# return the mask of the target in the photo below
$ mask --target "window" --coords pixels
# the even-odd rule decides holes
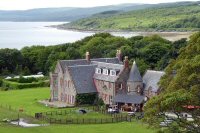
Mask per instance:
[[[115,70],[111,70],[110,73],[111,76],[116,76],[116,71]]]
[[[112,100],[113,98],[110,94],[109,98],[109,102],[112,103]]]
[[[128,86],[127,89],[128,92],[130,92],[130,86]]]
[[[101,70],[102,71],[100,68],[96,68],[95,73],[97,74],[101,74]]]
[[[122,90],[123,88],[123,84],[121,82],[119,85],[119,89]]]
[[[108,69],[103,69],[103,73],[104,75],[108,75]]]

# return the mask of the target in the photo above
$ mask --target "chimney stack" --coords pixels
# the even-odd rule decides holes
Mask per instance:
[[[121,50],[117,50],[116,56],[120,62],[121,60],[122,62],[122,55]]]
[[[124,68],[129,68],[129,63],[128,56],[125,56],[124,63]]]
[[[88,52],[86,52],[86,59],[89,63],[90,61],[90,53]]]

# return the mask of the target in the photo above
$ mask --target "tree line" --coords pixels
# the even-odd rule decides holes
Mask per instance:
[[[90,52],[92,58],[111,57],[115,57],[116,51],[117,49],[121,49],[123,56],[128,56],[130,61],[136,60],[137,63],[141,72],[144,73],[146,69],[163,70],[169,63],[170,59],[175,59],[179,54],[179,50],[187,44],[186,38],[173,42],[164,39],[157,35],[149,36],[150,37],[137,36],[128,38],[112,36],[111,34],[107,33],[99,33],[75,42],[52,46],[37,46],[25,47],[20,50],[14,49],[0,49],[0,75],[22,75],[35,74],[39,72],[43,72],[44,74],[48,75],[49,72],[53,70],[58,60],[67,60],[85,58],[85,52],[88,51]]]

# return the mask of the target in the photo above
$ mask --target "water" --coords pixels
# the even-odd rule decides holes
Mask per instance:
[[[67,30],[59,30],[55,28],[45,27],[46,26],[62,24],[65,22],[0,22],[0,48],[15,48],[20,49],[26,46],[39,45],[46,45],[44,46],[60,44],[71,42],[74,42],[83,38],[87,36],[93,35],[95,33],[89,32],[82,32]],[[142,35],[149,35],[149,33],[128,32],[120,32],[116,33],[110,33],[116,36],[131,37],[131,36]],[[171,39],[172,41],[174,37],[177,37],[173,40],[178,39],[184,37],[181,32],[180,38],[175,36],[179,34],[177,33],[172,34],[166,33],[166,35],[160,35],[164,37],[165,37],[170,40]],[[188,37],[188,35],[185,36]]]
[[[22,47],[36,45],[53,45],[76,41],[81,39],[87,36],[94,34],[95,33],[89,32],[81,32],[66,30],[59,30],[55,28],[45,27],[45,26],[61,24],[65,22],[0,22],[0,48],[14,48],[21,49]]]
[[[69,42],[73,42],[80,39],[90,35],[93,33],[85,33],[70,31],[58,30],[54,28],[49,28],[44,26],[55,25],[64,23],[62,22],[0,22],[0,48],[15,48],[19,49],[25,46],[38,45],[52,45],[64,43]]]

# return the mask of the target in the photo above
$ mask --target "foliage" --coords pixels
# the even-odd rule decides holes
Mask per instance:
[[[127,31],[186,31],[199,30],[200,26],[200,15],[199,2],[187,4],[183,5],[181,5],[165,6],[161,7],[158,6],[153,8],[149,8],[141,10],[132,11],[121,13],[117,13],[109,16],[101,14],[101,16],[97,15],[96,15],[75,21],[72,22],[68,24],[61,25],[61,27],[73,29],[86,30],[112,30],[120,31],[118,30]]]
[[[98,97],[96,97],[95,104],[96,105],[100,107],[105,105],[103,99]]]
[[[147,37],[138,36],[129,38],[119,37],[115,37],[108,33],[99,33],[92,36],[87,37],[79,41],[73,43],[69,43],[61,45],[49,46],[37,46],[25,47],[20,50],[6,49],[1,49],[0,54],[5,55],[0,57],[0,75],[6,75],[15,74],[20,75],[35,74],[39,72],[42,72],[47,75],[51,71],[53,71],[55,67],[58,60],[69,60],[76,59],[85,58],[85,52],[88,51],[90,52],[91,58],[114,57],[116,56],[116,50],[121,49],[123,57],[128,56],[131,61],[136,60],[140,63],[141,67],[138,65],[142,72],[145,72],[147,68],[162,70],[167,66],[170,59],[172,58],[176,58],[178,54],[179,49],[185,46],[186,40],[182,39],[173,43],[156,35],[151,36]],[[7,60],[14,60],[8,63]],[[8,53],[18,53],[16,54],[6,54]]]
[[[30,83],[21,83],[4,80],[3,81],[3,82],[1,86],[4,90],[8,90],[19,89],[31,88],[42,87],[48,87],[49,85],[49,81],[42,81]]]
[[[200,132],[200,128],[199,109],[195,109],[191,110],[184,107],[188,105],[199,106],[200,104],[200,67],[200,44],[199,46],[200,38],[200,31],[192,36],[187,46],[180,50],[180,54],[176,60],[172,60],[166,69],[166,75],[161,79],[160,84],[162,89],[162,93],[157,97],[152,98],[147,104],[145,108],[145,121],[155,125],[158,125],[161,119],[159,118],[166,112],[172,112],[176,114],[178,118],[174,119],[176,124],[178,125],[180,129],[185,130],[188,132]],[[184,118],[179,115],[184,112],[191,114],[194,121],[188,121]]]
[[[94,104],[95,98],[96,100],[97,94],[95,93],[93,94],[78,94],[76,97],[76,104],[79,105],[86,104],[90,104],[88,105]]]

